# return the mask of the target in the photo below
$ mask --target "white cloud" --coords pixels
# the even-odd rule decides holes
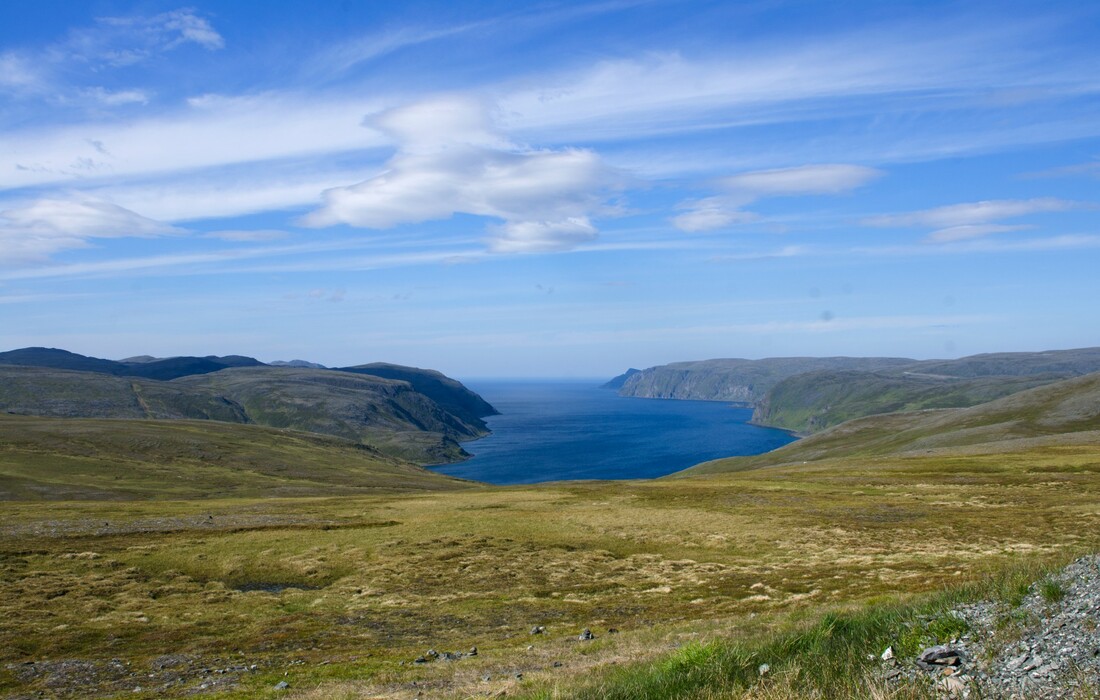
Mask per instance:
[[[115,66],[129,65],[143,60],[154,53],[172,50],[186,43],[194,43],[208,50],[216,50],[224,47],[224,40],[206,19],[199,16],[191,9],[180,9],[151,16],[107,17],[98,19],[94,27],[72,32],[67,42],[61,48],[86,59],[99,60]]]
[[[167,48],[172,48],[186,42],[194,42],[209,50],[224,48],[224,41],[220,34],[214,29],[206,19],[199,17],[191,10],[176,10],[159,16],[152,21],[156,22],[158,18],[163,24],[163,28],[168,32],[178,32],[180,36],[168,43]]]
[[[841,194],[861,186],[883,175],[882,171],[868,167],[846,164],[823,164],[747,172],[724,178],[716,183],[725,191],[723,195],[680,203],[679,207],[688,211],[671,219],[673,225],[684,232],[697,232],[713,230],[740,223],[747,223],[759,219],[758,215],[741,208],[765,197]]]
[[[1022,229],[1026,226],[996,224],[999,220],[1017,218],[1034,214],[1065,211],[1083,207],[1083,203],[1057,198],[1036,198],[1024,200],[990,200],[950,205],[924,210],[895,214],[880,215],[864,218],[862,224],[875,227],[936,227],[926,240],[941,243],[980,238],[991,234]]]
[[[775,196],[826,194],[840,194],[859,187],[883,175],[882,171],[868,167],[845,164],[823,164],[777,169],[762,170],[738,174],[720,180],[720,185],[733,193],[742,193],[755,198]]]
[[[89,98],[101,104],[108,106],[116,106],[130,104],[148,104],[149,97],[144,91],[135,89],[115,91],[110,91],[102,87],[95,87],[83,91],[83,94]]]
[[[41,199],[0,212],[0,263],[8,263],[44,259],[52,254],[66,249],[86,247],[90,238],[147,237],[180,233],[180,229],[145,217],[112,203],[83,196],[67,199]]]
[[[32,89],[39,85],[42,79],[40,74],[31,61],[13,52],[9,51],[0,54],[0,88],[23,90]]]
[[[455,26],[431,29],[414,27],[399,27],[376,33],[366,34],[332,46],[319,54],[307,64],[308,72],[317,75],[329,76],[347,71],[359,65],[405,48],[462,34],[487,25],[489,22],[474,22]]]
[[[493,229],[494,236],[488,241],[490,250],[501,253],[548,252],[568,250],[598,237],[598,231],[586,217],[570,217],[559,221],[518,221],[508,222]]]
[[[21,187],[83,180],[88,173],[72,166],[84,157],[104,161],[113,177],[131,177],[170,172],[189,175],[183,171],[232,164],[240,164],[317,154],[357,151],[384,144],[378,133],[360,126],[361,114],[379,110],[379,103],[361,98],[309,99],[299,94],[264,94],[238,98],[210,96],[194,101],[186,110],[170,116],[109,123],[91,122],[53,129],[10,131],[0,158],[0,187]],[[92,144],[98,142],[107,148],[112,157],[107,158]],[[205,175],[197,176],[198,185],[204,182]]]
[[[286,239],[291,235],[288,232],[280,230],[264,230],[224,230],[214,231],[203,234],[203,238],[210,238],[227,241],[236,242],[262,242]]]
[[[875,216],[864,219],[865,225],[886,227],[897,226],[901,227],[922,226],[949,227],[988,223],[1002,219],[1019,217],[1037,213],[1063,211],[1079,207],[1080,203],[1056,198],[1037,198],[1024,200],[989,200],[951,205],[913,212]]]
[[[944,243],[980,238],[991,234],[1026,229],[1028,226],[1016,225],[990,224],[964,224],[935,230],[926,237],[929,242]]]
[[[683,204],[681,208],[689,209],[686,213],[675,216],[671,220],[674,226],[682,231],[692,233],[713,230],[736,224],[747,223],[757,220],[759,216],[750,212],[738,210],[721,198],[708,198]]]
[[[355,185],[325,191],[323,207],[303,217],[302,224],[315,228],[343,224],[366,228],[387,228],[401,224],[446,219],[457,213],[503,219],[503,225],[491,227],[490,249],[500,252],[530,252],[568,249],[597,235],[589,217],[611,211],[606,202],[609,192],[619,186],[620,177],[604,164],[594,152],[580,149],[540,150],[515,145],[493,129],[484,105],[470,98],[443,97],[384,112],[368,123],[398,143],[398,152],[385,164],[383,173]]]

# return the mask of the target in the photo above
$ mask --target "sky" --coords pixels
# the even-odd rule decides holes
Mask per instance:
[[[377,361],[434,368],[459,377],[610,377],[628,368],[707,358],[841,355],[927,358],[1100,346],[1100,4],[1079,2],[793,1],[401,2],[210,2],[19,0],[0,4],[0,350],[42,345],[100,357],[245,354],[264,361],[304,359],[335,367]]]

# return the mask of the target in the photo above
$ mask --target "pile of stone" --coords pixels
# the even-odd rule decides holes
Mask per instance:
[[[433,649],[427,650],[424,655],[417,657],[414,661],[415,664],[424,664],[439,660],[450,661],[455,661],[479,655],[477,647],[472,647],[469,651],[465,652],[458,651],[448,652],[450,651],[439,652]]]
[[[933,682],[944,697],[1016,700],[1058,700],[1085,697],[1100,697],[1100,554],[1079,559],[1054,576],[1032,586],[1020,605],[1015,608],[989,601],[962,606],[950,612],[967,624],[969,630],[951,643],[926,649],[910,664],[895,659],[891,648],[882,653],[887,680],[898,682],[922,679]]]

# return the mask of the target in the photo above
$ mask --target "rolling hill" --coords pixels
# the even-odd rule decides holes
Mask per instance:
[[[936,408],[966,407],[982,403],[1016,392],[1060,380],[1065,377],[1051,374],[963,378],[917,374],[892,375],[851,371],[819,371],[800,374],[784,379],[772,388],[756,406],[752,419],[754,423],[787,429],[800,434],[809,434],[855,418],[875,414]]]
[[[350,440],[310,433],[212,421],[107,419],[65,419],[0,414],[0,500],[116,500],[339,495],[385,493],[463,488],[471,484],[422,469]]]
[[[0,353],[0,364],[95,372],[117,376],[138,377],[160,380],[169,380],[184,376],[213,372],[232,367],[263,366],[260,361],[250,357],[233,355],[224,357],[212,356],[199,357],[185,356],[166,358],[156,358],[148,356],[138,356],[119,361],[90,357],[55,348],[29,347]]]
[[[186,419],[258,424],[330,435],[375,446],[390,455],[423,464],[451,462],[468,456],[459,443],[488,433],[482,417],[496,413],[492,406],[460,383],[434,371],[381,363],[338,370],[267,366],[246,356],[153,358],[137,356],[124,363],[92,358],[56,349],[26,348],[0,354],[0,412],[45,417],[179,420]]]
[[[674,363],[645,369],[625,377],[619,392],[624,397],[726,401],[754,405],[778,382],[790,376],[817,370],[859,370],[872,371],[911,365],[913,360],[901,358],[860,358],[838,357],[826,358],[795,357],[754,360],[740,359],[719,359]]]
[[[680,472],[676,476],[735,471],[764,466],[871,456],[893,456],[934,452],[993,453],[1035,447],[1054,447],[1079,443],[1100,443],[1100,371],[1013,393],[993,401],[965,408],[934,409],[875,415],[851,420],[763,455],[712,461]]]
[[[948,360],[912,360],[901,358],[771,358],[759,360],[721,359],[663,365],[616,378],[613,382],[621,381],[620,395],[638,397],[728,401],[755,407],[753,422],[806,434],[861,416],[897,411],[970,406],[1033,387],[1100,370],[1100,347],[1056,351],[983,354]]]

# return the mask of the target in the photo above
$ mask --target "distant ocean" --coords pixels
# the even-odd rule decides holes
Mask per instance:
[[[722,457],[759,454],[787,444],[795,439],[785,432],[748,424],[752,411],[717,402],[623,398],[612,390],[598,388],[598,381],[573,381],[470,381],[465,384],[488,400],[502,415],[487,418],[492,435],[463,445],[474,457],[461,463],[432,468],[444,474],[497,484],[517,484],[559,480],[653,478],[670,474],[701,462]]]

